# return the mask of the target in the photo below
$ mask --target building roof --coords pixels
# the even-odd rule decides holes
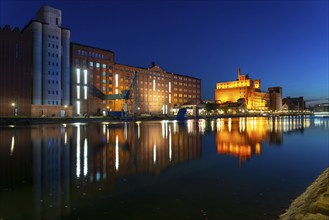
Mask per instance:
[[[168,74],[172,74],[178,76],[186,77],[196,79],[201,81],[201,79],[199,78],[194,77],[186,75],[180,74],[175,73],[166,71],[162,69],[162,68],[157,65],[154,65],[157,66],[162,70],[166,72]],[[148,67],[138,67],[130,65],[123,64],[117,63],[114,64],[118,65],[127,66],[129,67],[142,69],[147,70],[153,67],[154,67],[155,66]]]
[[[100,48],[87,45],[79,43],[73,42],[69,43],[72,45],[83,46],[81,47],[86,47],[90,48],[104,51],[112,53],[115,53],[113,51],[105,49]]]

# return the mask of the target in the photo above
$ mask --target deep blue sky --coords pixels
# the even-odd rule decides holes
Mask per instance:
[[[272,86],[283,86],[283,96],[303,96],[306,100],[328,98],[328,1],[196,1],[192,2],[178,1],[142,2],[98,1],[15,1],[0,0],[0,26],[9,25],[22,28],[28,21],[34,17],[38,9],[43,5],[47,5],[61,9],[63,17],[63,24],[71,28],[71,41],[115,51],[116,62],[136,66],[148,67],[153,60],[165,70],[177,73],[194,76],[202,79],[202,99],[214,99],[215,82],[235,80],[237,76],[237,70],[240,65],[242,73],[249,73],[250,77],[256,79],[261,79],[261,87],[263,91]]]

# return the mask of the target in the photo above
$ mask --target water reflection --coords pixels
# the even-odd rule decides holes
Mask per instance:
[[[250,117],[247,118],[243,117],[239,118],[217,119],[216,124],[217,131],[216,136],[217,153],[227,155],[238,157],[240,164],[249,159],[254,155],[260,155],[262,150],[262,144],[265,140],[270,144],[282,145],[283,141],[283,132],[299,132],[303,133],[304,128],[310,127],[310,117],[294,116],[296,117],[288,116],[283,117],[274,117],[270,118]]]
[[[73,212],[72,204],[81,199],[97,195],[101,195],[106,191],[114,191],[118,186],[117,179],[139,174],[158,175],[164,170],[185,162],[201,158],[202,148],[202,134],[213,133],[217,146],[203,146],[207,147],[214,147],[219,155],[238,157],[241,164],[255,155],[261,155],[263,143],[266,142],[272,145],[283,145],[284,133],[298,133],[303,134],[304,130],[311,126],[328,128],[329,124],[327,120],[305,117],[274,117],[272,118],[231,118],[212,120],[189,120],[185,122],[169,121],[121,123],[81,124],[44,125],[28,127],[0,127],[0,149],[1,161],[0,182],[1,218],[24,218],[37,219],[60,218]],[[23,215],[13,216],[16,207],[26,207]],[[19,197],[24,193],[29,202],[19,201]],[[32,189],[20,189],[25,185],[30,185]],[[11,193],[18,189],[17,194]]]

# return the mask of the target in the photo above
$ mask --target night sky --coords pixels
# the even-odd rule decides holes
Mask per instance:
[[[178,1],[143,2],[99,1],[14,1],[0,0],[0,28],[7,24],[21,28],[33,18],[39,8],[43,5],[48,5],[62,10],[62,24],[71,28],[71,41],[114,51],[116,62],[129,65],[144,67],[150,67],[152,60],[167,71],[202,78],[202,98],[214,100],[215,82],[236,80],[237,76],[237,70],[240,65],[242,73],[248,73],[252,79],[261,79],[261,89],[265,91],[272,86],[283,86],[283,97],[289,96],[293,97],[302,96],[307,100],[316,100],[322,102],[328,102],[328,6],[328,1],[197,1],[192,2]]]

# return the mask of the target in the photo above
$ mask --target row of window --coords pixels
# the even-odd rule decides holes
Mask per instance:
[[[58,80],[54,81],[56,80],[48,80],[48,84],[58,84]]]
[[[88,54],[90,58],[91,57],[101,59],[106,59],[107,57],[106,55],[93,52],[82,50],[78,50],[78,55],[84,56],[88,56]]]
[[[58,71],[54,72],[56,71],[52,71],[48,70],[48,75],[51,75],[51,72],[53,76],[54,75],[58,76]]]
[[[51,104],[54,105],[58,105],[60,103],[57,101],[48,101],[48,104],[51,105]]]
[[[58,36],[50,35],[48,35],[48,38],[51,39],[51,38],[54,39],[59,39]]]
[[[48,66],[57,66],[58,68],[58,62],[55,63],[55,62],[48,61]]]
[[[57,45],[49,43],[48,42],[48,47],[51,48],[51,47],[54,48],[58,49],[58,45],[56,44]]]
[[[58,54],[48,52],[48,57],[54,57],[58,58]]]
[[[58,95],[58,91],[56,90],[51,90],[53,91],[49,90],[48,91],[49,96],[51,94],[56,95],[54,94]]]
[[[91,61],[89,63],[89,67],[92,68],[94,67],[94,63],[96,68],[100,68],[102,66],[103,69],[106,69],[107,67],[107,65],[105,64],[101,64],[97,62],[95,63]],[[75,65],[79,65],[80,63],[79,59],[75,59]],[[82,60],[82,66],[86,66],[87,65],[86,60]],[[109,64],[108,69],[112,69],[112,66],[110,65]]]

